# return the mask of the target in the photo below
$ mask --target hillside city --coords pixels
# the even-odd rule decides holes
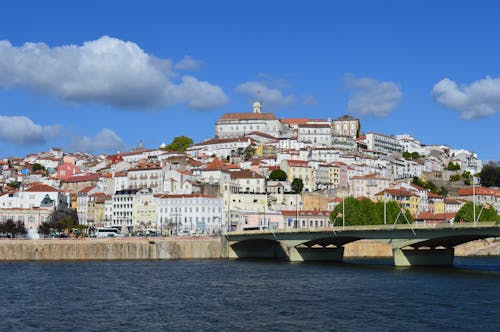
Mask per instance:
[[[23,222],[29,236],[36,237],[40,227],[58,215],[74,215],[77,224],[90,229],[97,227],[115,227],[125,234],[210,235],[232,230],[327,227],[332,225],[331,211],[349,196],[359,200],[395,202],[411,215],[414,221],[426,223],[453,222],[457,211],[467,202],[473,201],[500,209],[500,190],[481,186],[473,177],[483,169],[483,163],[474,152],[442,145],[423,144],[409,134],[395,136],[372,132],[364,132],[359,119],[345,115],[333,119],[277,118],[273,113],[264,113],[262,104],[256,101],[251,112],[225,113],[215,122],[215,137],[195,144],[186,136],[177,137],[171,144],[150,150],[140,146],[131,151],[112,154],[67,153],[57,148],[19,158],[0,159],[0,221]]]

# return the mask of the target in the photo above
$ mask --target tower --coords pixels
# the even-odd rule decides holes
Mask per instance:
[[[262,103],[259,101],[255,101],[253,104],[253,113],[262,113]]]

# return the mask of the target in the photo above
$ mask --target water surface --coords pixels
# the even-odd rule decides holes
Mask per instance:
[[[354,261],[342,264],[296,263],[249,260],[119,261],[77,262],[22,262],[0,263],[0,331],[161,331],[303,331],[307,330],[354,331],[368,330],[383,331],[469,331],[500,331],[500,257],[492,258],[456,258],[455,268],[394,268],[389,259]]]

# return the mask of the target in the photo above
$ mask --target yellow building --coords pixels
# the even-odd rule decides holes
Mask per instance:
[[[288,177],[288,181],[291,183],[294,178],[302,179],[304,187],[303,190],[311,192],[313,189],[313,168],[309,165],[307,161],[299,160],[283,160],[281,163],[280,168],[286,172]]]
[[[133,201],[132,224],[134,230],[142,230],[149,229],[157,226],[156,201],[152,193],[139,192],[134,196]]]
[[[402,189],[385,189],[374,196],[377,201],[391,201],[399,203],[403,209],[409,210],[412,215],[416,215],[420,210],[420,200],[419,196],[406,190]]]
[[[88,222],[96,226],[104,226],[105,216],[105,201],[111,197],[101,192],[90,194],[88,202]]]

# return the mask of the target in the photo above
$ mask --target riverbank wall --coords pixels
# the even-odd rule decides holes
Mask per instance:
[[[102,239],[62,239],[18,240],[14,239],[0,240],[0,261],[39,261],[88,260],[147,260],[170,259],[219,259],[224,257],[222,242],[219,237],[191,238],[179,237],[177,238],[124,238]],[[361,240],[345,245],[344,258],[383,257],[392,257],[392,249],[389,245],[370,240]],[[491,238],[471,242],[457,246],[455,250],[455,256],[500,256],[500,238]]]
[[[0,261],[9,261],[52,260],[56,261],[63,260],[145,260],[168,259],[212,259],[221,258],[221,241],[219,237],[209,237],[205,238],[124,238],[102,239],[54,239],[32,240],[0,240]]]

